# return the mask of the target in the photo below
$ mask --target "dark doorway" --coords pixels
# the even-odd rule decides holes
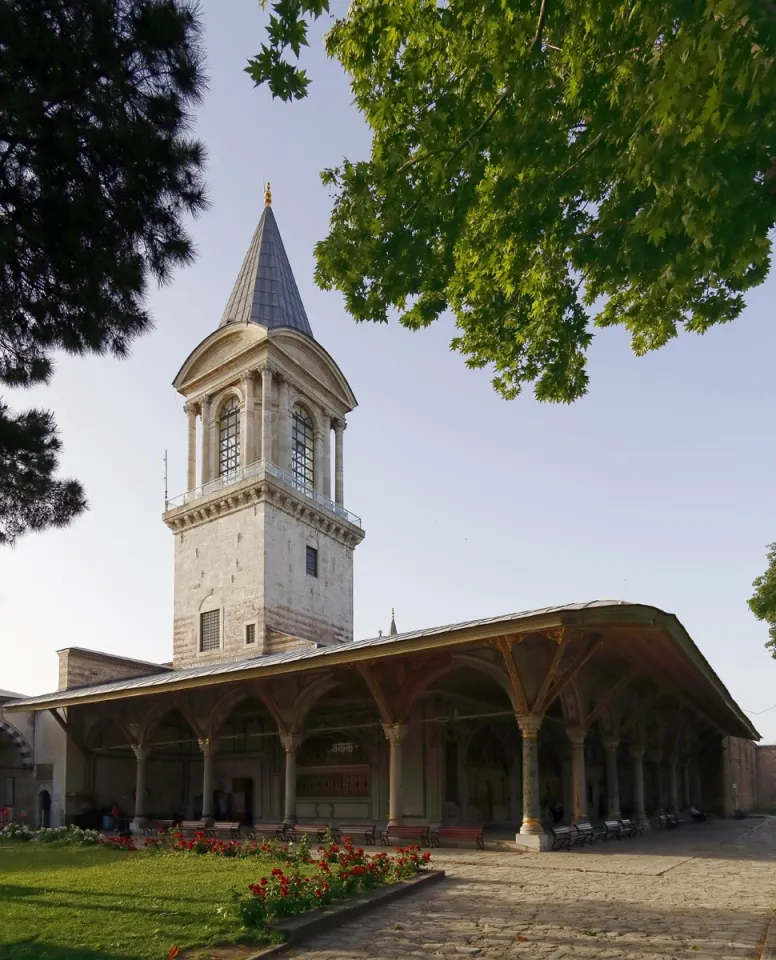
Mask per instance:
[[[51,796],[48,790],[43,789],[39,794],[39,818],[40,826],[44,828],[50,827]]]
[[[250,778],[234,778],[232,781],[232,816],[237,820],[244,824],[249,826],[253,824],[253,780]]]

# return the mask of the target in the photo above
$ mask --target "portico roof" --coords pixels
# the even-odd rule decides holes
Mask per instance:
[[[701,706],[728,735],[760,740],[760,735],[741,710],[675,615],[651,606],[619,601],[593,601],[550,607],[419,630],[391,636],[380,636],[344,644],[312,647],[262,656],[171,670],[160,666],[159,673],[82,687],[17,700],[4,704],[5,711],[42,710],[137,697],[325,668],[361,661],[404,656],[418,651],[464,648],[508,634],[526,635],[560,627],[577,627],[615,643],[619,657],[632,663],[658,684],[663,680]]]

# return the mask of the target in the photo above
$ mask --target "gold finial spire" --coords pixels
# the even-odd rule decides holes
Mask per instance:
[[[265,185],[265,189],[264,198],[265,206],[271,206],[272,202],[272,197],[270,184],[268,181]]]

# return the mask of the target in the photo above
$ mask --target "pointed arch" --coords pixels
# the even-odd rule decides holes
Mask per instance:
[[[33,751],[26,737],[14,726],[3,719],[0,719],[0,730],[6,734],[19,751],[23,769],[32,769],[34,764],[33,761]]]
[[[462,669],[474,669],[491,677],[503,690],[507,695],[515,713],[519,712],[508,676],[505,671],[493,663],[474,656],[463,654],[455,654],[445,663],[441,664],[430,672],[414,681],[400,700],[403,719],[407,717],[415,704],[430,685],[449,673]]]

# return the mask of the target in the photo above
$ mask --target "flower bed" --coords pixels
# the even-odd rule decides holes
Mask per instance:
[[[429,864],[430,853],[421,853],[420,847],[397,847],[395,855],[382,852],[370,855],[361,848],[355,848],[350,838],[344,838],[342,845],[330,841],[309,860],[303,873],[298,870],[273,869],[269,876],[262,877],[258,883],[250,884],[247,893],[234,892],[235,904],[243,925],[250,928],[263,927],[272,921],[322,907],[332,902],[345,899],[356,894],[413,877]]]
[[[35,830],[21,823],[10,821],[0,832],[0,843],[11,843],[28,842],[35,839],[42,843],[57,843],[79,845],[97,845],[103,838],[97,830],[83,830],[75,825],[49,828],[43,828]]]

